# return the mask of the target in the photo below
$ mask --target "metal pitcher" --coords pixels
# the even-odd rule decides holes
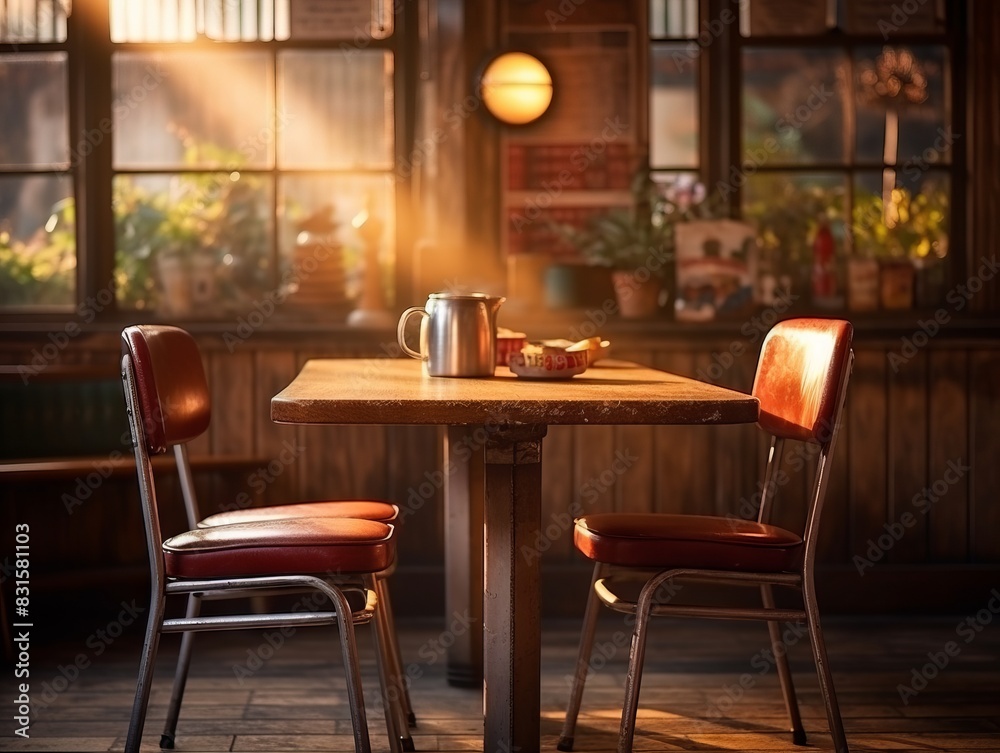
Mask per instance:
[[[460,294],[446,293],[431,293],[425,307],[412,307],[403,312],[397,327],[397,339],[402,350],[410,357],[424,361],[427,373],[431,376],[466,377],[493,376],[496,363],[496,320],[498,309],[506,298],[479,293]],[[421,315],[420,352],[409,347],[405,341],[405,326],[413,315]]]

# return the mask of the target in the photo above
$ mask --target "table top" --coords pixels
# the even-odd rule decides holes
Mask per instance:
[[[271,416],[274,422],[308,424],[431,424],[435,425],[514,424],[724,424],[756,422],[759,408],[757,399],[750,395],[625,361],[603,360],[580,375],[564,380],[529,380],[517,377],[505,367],[498,367],[493,378],[447,378],[426,376],[418,360],[386,358],[309,360],[294,380],[271,400]]]

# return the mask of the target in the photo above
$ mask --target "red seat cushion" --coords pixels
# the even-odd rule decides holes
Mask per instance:
[[[801,537],[785,529],[742,519],[695,515],[606,513],[588,515],[577,520],[574,532],[574,543],[583,554],[592,560],[613,565],[667,569],[672,568],[686,568],[773,572],[791,572],[799,568],[803,543]]]
[[[350,518],[387,523],[394,520],[399,511],[395,505],[379,501],[357,500],[339,500],[337,501],[315,501],[293,504],[241,509],[214,514],[205,518],[197,524],[197,528],[207,528],[221,525],[293,518],[315,517],[326,518]]]
[[[373,573],[387,569],[394,559],[395,545],[392,526],[380,522],[338,518],[304,518],[251,522],[191,530],[162,542],[167,577],[205,578],[265,575],[318,574],[327,577],[344,573]]]

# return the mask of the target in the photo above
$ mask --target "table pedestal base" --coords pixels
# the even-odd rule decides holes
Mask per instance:
[[[484,707],[485,715],[484,752],[489,753],[538,753],[540,745],[540,597],[537,537],[540,527],[540,503],[542,440],[548,428],[543,425],[504,427],[492,433],[486,447],[485,553],[487,563],[484,593]]]

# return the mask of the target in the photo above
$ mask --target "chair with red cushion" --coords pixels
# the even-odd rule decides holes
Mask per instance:
[[[649,616],[766,620],[794,743],[806,743],[779,622],[800,619],[806,622],[833,741],[838,753],[849,753],[820,624],[814,581],[814,562],[831,455],[835,444],[853,360],[851,324],[843,320],[793,319],[773,326],[763,343],[752,390],[760,405],[758,426],[772,436],[757,521],[726,517],[654,513],[608,513],[587,515],[575,521],[574,544],[581,553],[596,563],[585,615],[577,666],[567,715],[557,748],[571,751],[601,603],[616,611],[636,615],[626,680],[626,692],[618,745],[619,753],[632,750]],[[817,448],[818,462],[802,534],[769,524],[785,441],[807,442]],[[658,591],[673,584],[675,580],[757,586],[760,590],[763,607],[736,607],[675,604],[656,599]],[[776,609],[772,589],[776,585],[800,590],[804,605],[803,609]],[[620,596],[612,575],[640,576],[644,583],[636,601]]]
[[[253,518],[215,520],[163,541],[161,532],[150,457],[175,446],[189,518],[198,515],[184,445],[207,430],[210,417],[209,393],[198,347],[188,333],[175,327],[137,326],[123,330],[122,374],[136,461],[152,578],[151,608],[126,747],[128,753],[139,750],[160,634],[183,632],[182,656],[161,747],[172,748],[174,727],[190,658],[191,636],[197,631],[335,624],[339,627],[356,750],[370,750],[353,625],[374,621],[381,683],[391,750],[399,751],[409,736],[393,682],[387,622],[377,596],[383,591],[376,574],[388,572],[395,560],[394,506],[364,501],[316,504],[321,515],[286,517],[263,513]],[[231,599],[278,590],[306,590],[325,594],[332,607],[325,611],[199,616],[200,598]],[[188,594],[188,612],[184,618],[164,619],[166,596]],[[370,513],[371,519],[352,518],[335,512]],[[361,595],[360,603],[353,606],[347,595]]]

